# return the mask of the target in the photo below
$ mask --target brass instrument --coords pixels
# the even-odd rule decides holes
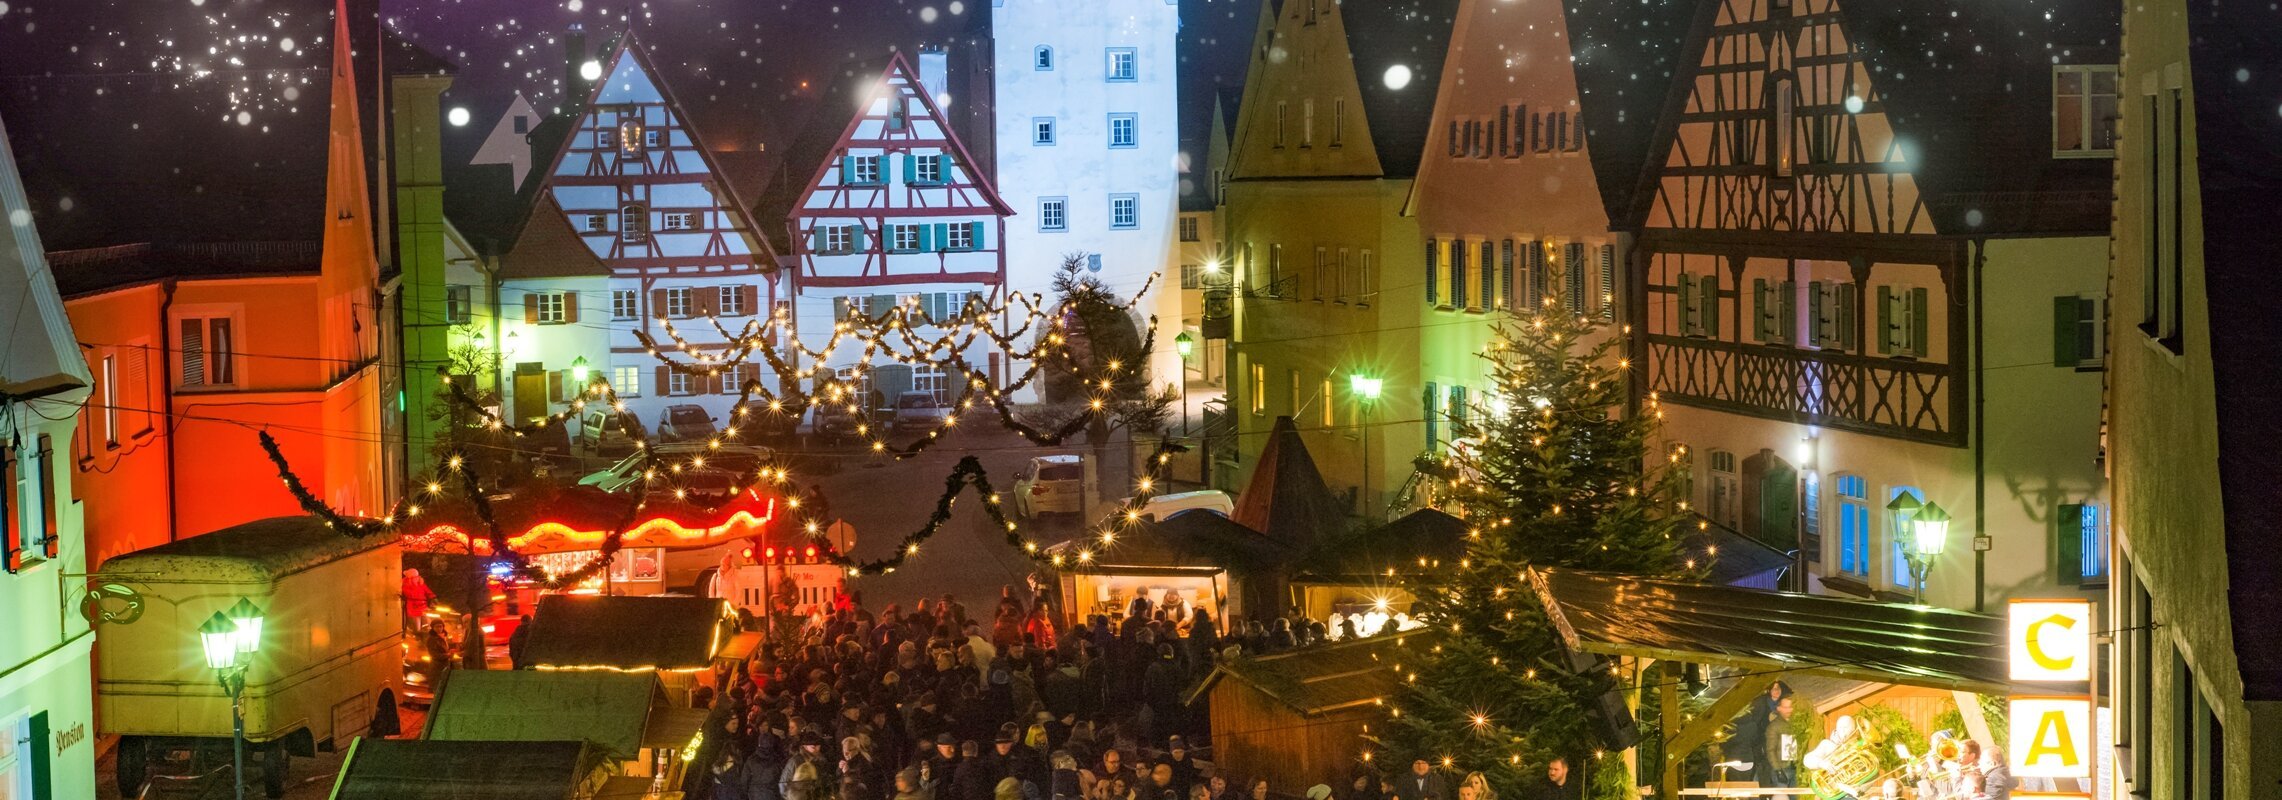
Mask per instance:
[[[1837,751],[1824,758],[1824,766],[1819,769],[1804,770],[1808,785],[1823,800],[1838,800],[1842,798],[1863,796],[1875,782],[1882,778],[1878,757],[1866,736],[1857,735],[1838,745]]]

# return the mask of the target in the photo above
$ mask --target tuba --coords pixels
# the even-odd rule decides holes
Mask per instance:
[[[1863,796],[1881,775],[1877,756],[1866,737],[1858,736],[1842,743],[1826,757],[1824,766],[1818,770],[1807,771],[1808,785],[1822,800],[1838,800],[1842,798]]]

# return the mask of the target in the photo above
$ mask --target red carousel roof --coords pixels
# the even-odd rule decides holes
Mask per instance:
[[[624,517],[632,497],[585,486],[557,488],[529,488],[491,502],[494,517],[515,551],[526,555],[596,550]],[[650,501],[624,536],[623,547],[654,547],[675,550],[707,548],[743,539],[762,540],[777,512],[778,498],[756,486],[745,489],[715,509],[669,499]],[[401,543],[406,551],[492,555],[487,529],[469,502],[456,500],[423,510],[416,524],[408,527]]]

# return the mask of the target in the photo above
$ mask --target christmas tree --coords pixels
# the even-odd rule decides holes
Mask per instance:
[[[1667,493],[1663,470],[1650,467],[1646,457],[1658,414],[1653,397],[1629,414],[1628,364],[1618,358],[1615,332],[1549,301],[1536,314],[1507,320],[1486,353],[1494,388],[1487,398],[1449,413],[1460,446],[1442,464],[1452,483],[1448,508],[1469,522],[1467,555],[1456,563],[1428,562],[1402,579],[1416,600],[1410,613],[1437,634],[1398,665],[1403,687],[1388,699],[1390,719],[1376,738],[1385,768],[1398,771],[1421,758],[1456,775],[1479,770],[1501,791],[1518,789],[1543,775],[1547,759],[1566,755],[1579,781],[1603,772],[1594,757],[1627,744],[1597,719],[1601,696],[1620,687],[1607,666],[1576,665],[1563,653],[1536,594],[1520,575],[1532,565],[1669,577],[1691,568],[1680,561],[1681,507]]]

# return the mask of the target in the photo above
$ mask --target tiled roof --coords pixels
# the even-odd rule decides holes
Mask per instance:
[[[438,741],[361,738],[354,744],[331,798],[345,800],[572,800],[600,759],[579,741],[525,742]]]
[[[1290,417],[1277,417],[1249,481],[1238,496],[1232,519],[1295,551],[1306,552],[1325,540],[1336,538],[1346,531],[1348,523],[1346,509],[1331,493]]]
[[[244,241],[194,244],[162,244],[140,243],[48,254],[60,293],[69,298],[166,278],[192,279],[315,274],[320,270],[321,243],[316,241],[278,242]]]
[[[607,276],[611,271],[572,228],[570,223],[552,197],[541,197],[531,208],[528,220],[524,222],[512,248],[500,260],[499,278],[504,279],[591,276]]]

